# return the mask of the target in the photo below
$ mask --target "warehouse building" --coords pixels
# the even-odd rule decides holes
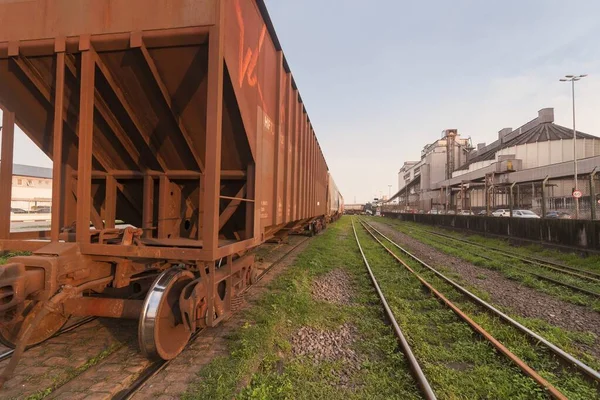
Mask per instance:
[[[11,208],[27,211],[34,211],[38,208],[43,207],[50,207],[52,198],[52,169],[40,167],[18,164],[13,164],[12,192],[11,201]]]
[[[554,123],[554,112],[552,108],[546,108],[539,111],[536,118],[516,129],[506,128],[501,130],[496,141],[488,145],[481,143],[475,148],[469,147],[469,141],[462,139],[451,145],[446,142],[446,148],[439,148],[440,153],[451,151],[455,158],[455,163],[449,162],[450,157],[422,157],[421,161],[413,166],[405,164],[399,173],[399,181],[418,165],[421,171],[447,171],[447,175],[441,178],[439,173],[416,177],[412,181],[401,186],[395,196],[405,210],[454,210],[469,209],[477,211],[511,206],[532,209],[540,214],[550,209],[567,210],[573,209],[574,169],[574,157],[573,130]],[[600,165],[600,138],[578,131],[576,141],[579,174],[578,187],[583,193],[580,203],[584,218],[595,210],[596,201],[595,194],[599,192],[598,182],[595,176],[595,168]]]

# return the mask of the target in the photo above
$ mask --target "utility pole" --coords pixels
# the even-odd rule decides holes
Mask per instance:
[[[577,160],[576,131],[576,126],[575,103],[575,94],[574,85],[576,81],[578,81],[587,76],[587,74],[580,75],[567,75],[559,80],[562,82],[571,82],[572,90],[572,102],[573,124],[573,138],[574,160],[574,191],[578,191],[578,169]],[[579,198],[575,196],[575,219],[579,219]]]

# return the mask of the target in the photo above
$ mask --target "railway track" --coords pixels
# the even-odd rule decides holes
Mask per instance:
[[[600,292],[591,289],[592,286],[600,287],[600,274],[587,270],[545,260],[539,258],[516,255],[502,249],[484,245],[464,239],[441,233],[431,231],[427,229],[412,227],[417,231],[422,234],[433,236],[437,240],[442,239],[449,240],[456,243],[460,243],[461,248],[478,257],[491,261],[496,261],[492,257],[485,255],[485,252],[492,252],[504,257],[540,268],[556,275],[554,277],[522,267],[510,265],[510,267],[540,279],[571,290],[580,293],[596,298],[600,298]]]
[[[418,385],[424,397],[428,400],[437,399],[415,356],[398,323],[395,318],[393,313],[375,277],[366,257],[359,240],[354,224],[354,218],[352,224],[354,235],[360,252],[372,283],[383,306],[387,318],[392,325],[395,334],[399,342],[401,349],[408,361],[410,370]]]
[[[140,373],[136,379],[126,388],[119,392],[117,395],[113,396],[112,400],[125,400],[132,399],[146,384],[150,380],[166,368],[173,360],[159,360],[150,365]],[[293,252],[302,245],[311,239],[308,237],[296,244],[270,265],[258,276],[256,282],[255,282],[240,293],[241,296],[251,291],[271,270],[282,262]],[[203,335],[206,330],[205,328],[194,333],[185,348],[187,348],[196,340]]]
[[[568,381],[576,377],[587,385],[597,398],[600,385],[600,375],[597,371],[495,308],[413,255],[372,226],[361,220],[360,222],[366,233],[383,249],[409,272],[411,277],[416,279],[445,306],[449,308],[474,331],[483,337],[501,353],[509,359],[526,375],[535,381],[549,396],[559,399],[568,398],[562,391],[572,394],[573,388]],[[519,358],[509,349],[512,337],[521,336],[530,347],[527,352],[519,351]],[[492,329],[501,332],[499,337],[508,338],[505,345],[475,321],[475,319],[486,322]],[[557,365],[550,371],[546,370],[548,365]],[[447,295],[441,294],[440,287],[444,287]],[[384,241],[392,245],[390,249]],[[498,330],[497,326],[502,326],[502,330]],[[357,242],[361,246],[357,234]],[[409,261],[414,267],[408,266]],[[449,298],[455,298],[453,303]],[[487,318],[481,318],[484,313]],[[471,310],[466,313],[463,309]],[[432,280],[437,287],[433,287]],[[490,317],[493,321],[489,322]]]

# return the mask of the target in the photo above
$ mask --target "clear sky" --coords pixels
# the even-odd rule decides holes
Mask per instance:
[[[570,86],[557,80],[564,74],[591,74],[577,85],[577,129],[600,137],[600,1],[512,0],[432,0],[426,1],[378,0],[265,0],[331,171],[347,202],[363,202],[397,188],[397,171],[405,160],[418,160],[423,146],[439,138],[443,129],[457,128],[463,136],[471,136],[474,143],[495,141],[499,130],[505,127],[517,127],[536,117],[540,108],[555,107],[556,123],[571,127]],[[17,134],[15,162],[43,166],[52,165],[22,134]]]

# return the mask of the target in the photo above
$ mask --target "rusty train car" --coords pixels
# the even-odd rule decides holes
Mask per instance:
[[[234,297],[255,280],[254,258],[249,250],[265,241],[300,229],[322,227],[340,214],[344,203],[333,181],[294,80],[262,0],[35,0],[0,3],[0,105],[3,111],[3,123],[0,174],[0,251],[29,251],[31,255],[14,257],[0,268],[0,341],[17,349],[2,379],[9,375],[26,346],[42,342],[58,331],[70,316],[95,316],[139,319],[139,345],[146,356],[169,360],[179,354],[195,330],[217,324],[229,315]],[[51,230],[11,234],[9,213],[15,123],[49,156],[53,163]],[[114,225],[116,220],[123,220],[128,226]]]

